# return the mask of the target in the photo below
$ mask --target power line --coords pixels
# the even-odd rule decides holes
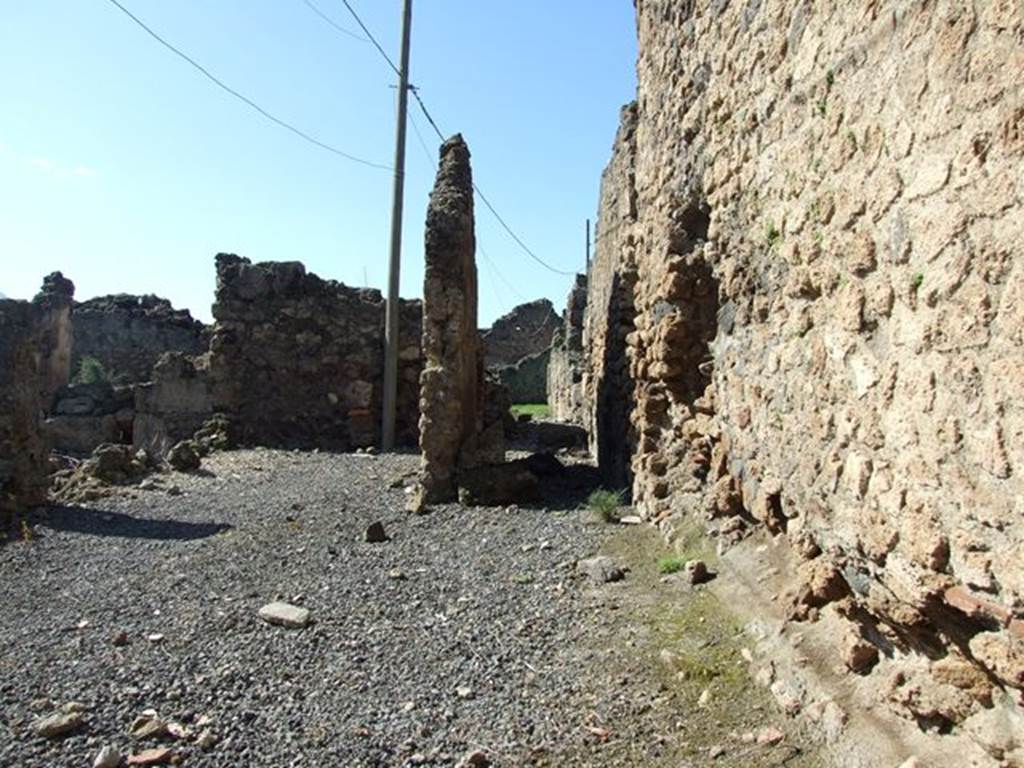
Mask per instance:
[[[423,150],[428,163],[432,167],[436,168],[437,163],[436,154],[432,155],[425,141],[417,123],[413,115],[410,113],[409,117],[415,134],[419,143]]]
[[[369,40],[375,47],[396,75],[401,76],[400,70],[395,64],[367,27],[351,5],[347,0],[341,0]]]
[[[371,42],[366,38],[361,36],[341,26],[328,16],[310,0],[301,0],[305,5],[318,16],[340,33],[353,39],[363,42]]]
[[[420,96],[417,88],[414,85],[411,90],[415,99],[428,122],[435,132],[442,143],[447,139],[438,126],[429,112],[424,102]]]
[[[509,290],[523,303],[528,301],[503,275],[489,256],[478,239],[477,247],[483,256],[490,269]]]
[[[556,268],[547,263],[535,254],[518,236],[509,226],[486,197],[477,185],[474,182],[474,189],[481,200],[497,220],[502,227],[519,246],[529,256],[536,262],[553,273],[566,276],[575,276],[576,273],[562,270]]]
[[[268,120],[316,146],[331,153],[357,163],[370,167],[389,171],[393,170],[390,166],[366,160],[343,151],[316,138],[272,114],[252,100],[224,83],[203,66],[163,38],[117,0],[107,0],[111,3],[160,44],[185,61],[219,87],[257,112]]]
[[[494,207],[483,193],[478,185],[474,182],[474,190],[486,207],[494,216],[505,231],[522,250],[532,259],[546,269],[556,274],[566,276],[575,276],[575,272],[561,270],[549,264],[534,253],[512,229]],[[348,0],[342,0],[342,2],[387,63],[398,74],[398,69],[382,47],[377,41],[354,9]],[[410,87],[412,93],[425,117],[441,141],[445,141],[445,136],[428,110],[416,87]]]

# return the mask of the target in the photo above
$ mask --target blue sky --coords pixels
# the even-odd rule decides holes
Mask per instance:
[[[58,268],[76,282],[78,299],[112,292],[157,293],[208,321],[214,286],[213,255],[224,250],[259,260],[301,260],[311,272],[352,285],[385,287],[392,174],[336,158],[265,121],[159,45],[106,0],[0,0],[0,216],[0,291],[18,299],[33,295],[45,274]],[[415,0],[411,76],[444,133],[463,132],[473,153],[475,180],[505,219],[538,255],[561,270],[583,269],[584,220],[596,214],[600,174],[610,154],[620,107],[635,91],[635,27],[630,0],[522,0],[511,4],[476,0]],[[392,161],[395,112],[394,75],[369,44],[338,34],[299,0],[120,0],[128,9],[231,86],[302,130],[355,155],[388,165]],[[482,326],[521,301],[547,296],[561,309],[572,278],[552,274],[530,261],[478,202],[479,271]],[[410,125],[402,296],[422,293],[422,228],[438,144],[419,112],[411,110],[430,154],[425,153]],[[351,0],[391,57],[397,60],[400,0]],[[340,0],[310,0],[343,27],[357,30]]]

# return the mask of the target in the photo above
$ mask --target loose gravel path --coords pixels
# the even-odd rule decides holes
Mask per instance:
[[[85,508],[52,509],[37,518],[32,538],[0,546],[0,578],[5,594],[0,622],[0,766],[89,766],[102,747],[112,744],[126,754],[164,745],[184,766],[450,766],[479,749],[497,766],[697,766],[710,743],[739,733],[686,725],[689,688],[660,673],[650,655],[665,633],[638,624],[656,614],[658,591],[680,589],[639,571],[620,584],[593,586],[573,568],[576,560],[615,545],[616,537],[648,535],[593,523],[572,498],[537,509],[470,509],[442,506],[426,517],[407,516],[401,484],[418,466],[417,456],[359,456],[255,450],[217,454],[205,461],[202,474],[171,476],[180,493],[137,491]],[[60,740],[38,737],[31,723],[74,702],[84,709],[85,726]],[[270,626],[258,617],[257,609],[276,598],[309,608],[313,624],[301,630]],[[163,742],[133,740],[128,733],[133,721],[148,708],[186,731]],[[787,752],[762,750],[774,763],[728,742],[715,765],[779,765],[795,756],[789,735]],[[384,522],[390,541],[367,544],[363,532],[376,520]],[[766,710],[752,710],[750,728],[770,721]]]

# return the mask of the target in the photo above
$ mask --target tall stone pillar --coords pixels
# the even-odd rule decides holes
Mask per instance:
[[[420,446],[422,453],[422,500],[427,503],[450,501],[456,499],[458,471],[480,464],[479,436],[483,421],[482,360],[477,324],[478,303],[474,224],[473,187],[469,150],[461,135],[455,135],[441,146],[441,160],[436,182],[428,207],[425,240],[426,247],[422,345],[425,364],[421,377],[420,411]]]

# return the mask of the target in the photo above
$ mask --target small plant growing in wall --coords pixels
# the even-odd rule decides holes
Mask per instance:
[[[72,384],[92,384],[111,381],[111,377],[101,362],[97,358],[90,356],[86,356],[81,359],[77,372],[72,379]]]
[[[821,117],[825,117],[827,113],[827,97],[823,97],[817,101],[816,108],[817,112]]]
[[[765,240],[768,247],[771,248],[775,247],[781,239],[781,233],[774,223],[770,223],[766,226],[765,235]]]
[[[619,510],[624,501],[624,493],[620,491],[612,491],[601,489],[592,492],[587,500],[587,507],[604,521],[610,523],[617,523],[621,518]]]
[[[912,291],[916,293],[921,287],[924,281],[924,274],[919,272],[913,275],[911,279],[911,287]]]

